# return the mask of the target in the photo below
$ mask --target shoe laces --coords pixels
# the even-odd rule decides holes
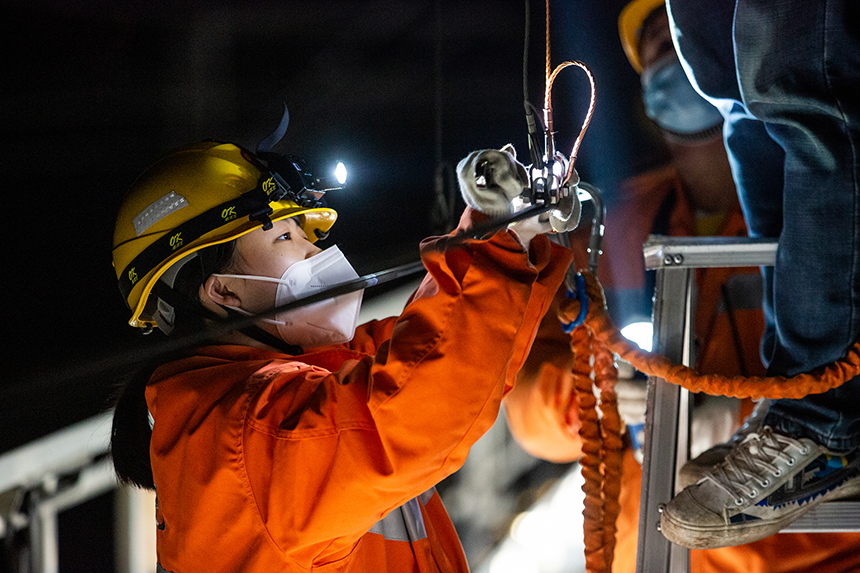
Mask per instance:
[[[755,406],[750,415],[746,418],[741,426],[732,436],[728,443],[733,446],[744,441],[749,434],[760,429],[765,416],[768,410],[769,406],[773,401],[769,399],[761,399]]]
[[[728,494],[738,506],[743,505],[747,497],[751,500],[759,495],[759,487],[766,489],[771,485],[773,478],[782,477],[787,470],[798,462],[787,450],[792,446],[803,455],[809,452],[808,446],[795,439],[772,431],[771,427],[764,427],[759,431],[750,433],[743,442],[735,446],[721,463],[705,472],[705,476]]]

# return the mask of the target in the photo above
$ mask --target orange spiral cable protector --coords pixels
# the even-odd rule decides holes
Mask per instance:
[[[610,569],[614,554],[616,529],[615,525],[621,510],[619,499],[621,487],[623,447],[622,435],[623,431],[622,421],[618,411],[618,405],[615,387],[618,377],[612,352],[599,339],[593,338],[592,343],[594,358],[595,381],[600,391],[600,409],[603,416],[601,422],[602,454],[604,474],[602,483],[604,532],[603,537],[605,560]]]
[[[613,389],[618,378],[613,355],[604,344],[594,337],[588,326],[580,326],[571,332],[571,347],[574,353],[573,375],[581,427],[580,432],[583,442],[583,457],[580,463],[584,480],[584,537],[586,568],[589,573],[602,573],[611,571],[615,545],[616,521],[621,508],[618,500],[621,486],[622,438],[622,424],[617,407],[617,398]],[[599,406],[601,417],[597,410],[598,401],[595,395],[595,385],[599,391],[600,397]]]
[[[607,314],[602,289],[596,277],[591,273],[583,271],[590,303],[585,322],[597,338],[620,357],[645,374],[662,378],[671,383],[683,386],[691,391],[715,395],[757,399],[762,398],[776,399],[783,398],[799,399],[808,395],[822,393],[837,387],[860,374],[860,342],[855,343],[843,358],[815,370],[793,376],[751,377],[736,376],[732,377],[699,373],[688,367],[676,364],[660,354],[644,351],[622,336]],[[579,313],[579,303],[575,300],[567,300],[559,309],[559,317],[567,323]]]
[[[602,572],[608,570],[605,558],[604,541],[604,518],[602,489],[601,456],[601,437],[596,406],[597,402],[593,389],[591,374],[591,335],[588,328],[575,328],[571,335],[571,347],[574,353],[573,374],[580,422],[583,456],[580,462],[582,474],[584,479],[583,491],[585,495],[583,508],[585,557],[587,571]]]

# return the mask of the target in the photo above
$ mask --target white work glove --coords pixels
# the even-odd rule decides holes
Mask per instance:
[[[521,202],[515,204],[514,199],[522,195],[524,190],[530,187],[530,181],[526,168],[517,161],[515,148],[509,144],[498,150],[481,150],[473,152],[459,163],[457,169],[460,190],[466,204],[472,208],[495,218],[509,215],[526,206]],[[557,207],[544,214],[510,224],[509,229],[513,231],[524,248],[528,249],[532,239],[539,234],[564,232],[572,230],[578,225],[581,208],[579,201],[574,194],[561,201]],[[575,194],[575,183],[572,190]]]
[[[466,204],[476,210],[495,218],[513,214],[517,208],[512,201],[531,185],[526,168],[516,160],[516,151],[510,143],[500,150],[481,150],[473,152],[459,163],[457,168],[460,190]],[[548,213],[514,223],[509,226],[524,248],[528,249],[531,241],[536,235],[553,231]]]
[[[530,183],[525,167],[516,160],[516,154],[513,146],[507,145],[500,150],[481,150],[472,152],[457,165],[457,172],[459,185],[463,199],[468,206],[494,218],[508,215],[514,212],[512,200],[521,194],[525,188],[529,187]]]
[[[537,235],[553,232],[549,211],[539,215],[510,224],[508,227],[516,236],[525,249],[529,249],[530,241]]]

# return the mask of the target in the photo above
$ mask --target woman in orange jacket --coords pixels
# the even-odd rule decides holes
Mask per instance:
[[[346,294],[295,310],[271,314],[271,310],[305,294],[358,277],[335,246],[322,251],[315,243],[333,224],[337,214],[320,203],[300,172],[271,154],[252,154],[235,145],[212,142],[177,149],[146,170],[127,195],[116,222],[113,262],[135,326],[194,333],[233,316],[266,314],[243,332],[222,328],[207,345],[178,355],[133,379],[120,398],[115,411],[112,445],[115,467],[122,480],[157,491],[156,525],[159,571],[298,571],[342,572],[468,571],[467,561],[434,485],[462,466],[471,445],[492,425],[571,258],[569,251],[549,242],[539,222],[496,233],[488,239],[451,243],[448,236],[424,240],[420,254],[429,274],[400,316],[355,326],[361,293]],[[481,157],[495,163],[498,186],[482,187],[482,197],[469,195],[460,228],[486,221],[527,185],[520,165],[506,152],[488,151]],[[476,154],[461,164],[461,176],[474,178]]]

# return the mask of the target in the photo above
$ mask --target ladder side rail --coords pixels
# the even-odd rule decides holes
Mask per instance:
[[[684,409],[681,388],[656,377],[648,378],[643,470],[640,503],[639,533],[637,543],[637,573],[664,571],[680,572],[688,570],[688,550],[672,545],[659,530],[661,505],[675,494],[675,460],[679,450],[686,450],[686,433],[679,431],[679,419]],[[654,348],[678,363],[688,358],[690,329],[689,305],[677,305],[676,301],[689,299],[694,278],[692,270],[680,268],[664,268],[657,271],[654,305]],[[666,473],[666,467],[673,469]]]

